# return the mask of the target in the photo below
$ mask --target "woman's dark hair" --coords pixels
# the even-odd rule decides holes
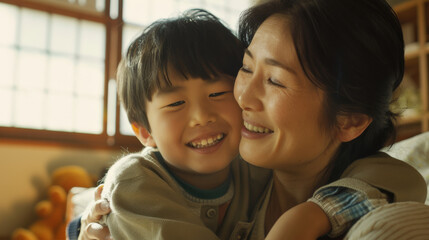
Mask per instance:
[[[168,70],[174,69],[183,75],[185,79],[192,78],[201,78],[210,82],[223,73],[235,78],[241,65],[244,51],[243,45],[238,39],[217,17],[202,9],[192,9],[185,12],[179,17],[158,20],[147,27],[130,45],[126,54],[119,64],[117,73],[118,95],[127,113],[129,121],[138,123],[150,130],[147,118],[145,105],[146,101],[150,101],[153,93],[163,85],[171,85]]]
[[[324,90],[326,97],[324,101],[325,120],[329,129],[337,126],[337,116],[356,113],[365,114],[372,118],[372,122],[360,136],[349,142],[342,143],[335,157],[329,167],[330,177],[329,182],[337,179],[345,169],[349,165],[355,160],[375,153],[387,143],[394,140],[395,136],[394,120],[396,115],[389,110],[392,94],[402,80],[404,72],[404,45],[401,27],[396,15],[388,3],[383,0],[274,0],[249,9],[242,14],[239,25],[239,37],[247,47],[259,26],[269,17],[274,14],[279,14],[288,19],[292,37],[300,63],[305,73],[312,83]]]

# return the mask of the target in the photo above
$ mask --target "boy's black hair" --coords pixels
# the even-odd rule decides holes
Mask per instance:
[[[117,79],[118,85],[118,95],[127,113],[130,122],[136,122],[150,131],[150,127],[147,118],[145,105],[146,101],[151,101],[154,91],[165,85],[171,85],[168,69],[174,70],[183,75],[185,79],[194,78],[200,78],[210,81],[221,75],[227,75],[235,77],[242,64],[242,59],[244,51],[242,44],[237,38],[217,17],[202,9],[192,9],[185,12],[179,17],[158,20],[147,27],[130,45],[125,56],[121,61],[118,67]]]
[[[392,94],[402,80],[404,72],[404,46],[401,26],[395,13],[385,0],[273,0],[247,10],[241,17],[239,25],[239,36],[245,46],[249,45],[258,27],[269,17],[277,13],[288,19],[292,36],[299,61],[305,73],[312,83],[324,90],[326,96],[324,102],[324,123],[328,130],[337,127],[337,116],[357,113],[366,114],[373,120],[366,130],[357,138],[349,142],[342,143],[338,152],[329,167],[331,181],[337,179],[349,164],[359,158],[373,154],[395,137],[395,128],[393,123],[396,115],[389,110]]]

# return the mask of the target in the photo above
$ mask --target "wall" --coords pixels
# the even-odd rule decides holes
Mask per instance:
[[[50,182],[49,177],[53,170],[61,166],[74,164],[85,167],[92,174],[98,176],[116,159],[122,155],[120,151],[97,150],[73,148],[62,146],[55,146],[0,142],[0,229],[0,236],[10,236],[13,230],[19,227],[25,227],[35,220],[35,215],[33,209],[36,203],[41,200],[46,198],[46,189]]]

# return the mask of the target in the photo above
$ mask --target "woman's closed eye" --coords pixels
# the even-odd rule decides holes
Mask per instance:
[[[253,72],[249,69],[251,68],[249,68],[245,65],[241,65],[243,66],[240,68],[240,72],[241,71],[245,73],[251,73]]]
[[[284,88],[286,88],[284,85],[275,79],[271,78],[269,78],[268,81],[268,83],[277,87]]]

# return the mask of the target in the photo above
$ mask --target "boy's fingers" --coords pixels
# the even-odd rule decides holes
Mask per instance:
[[[105,226],[101,225],[97,223],[92,223],[88,225],[86,229],[86,235],[87,235],[89,239],[102,240],[111,240],[113,239],[110,234],[109,229]]]
[[[88,221],[91,222],[97,221],[101,219],[102,216],[107,214],[110,212],[110,208],[109,203],[107,200],[103,199],[96,201],[91,208],[89,213],[88,216]]]

